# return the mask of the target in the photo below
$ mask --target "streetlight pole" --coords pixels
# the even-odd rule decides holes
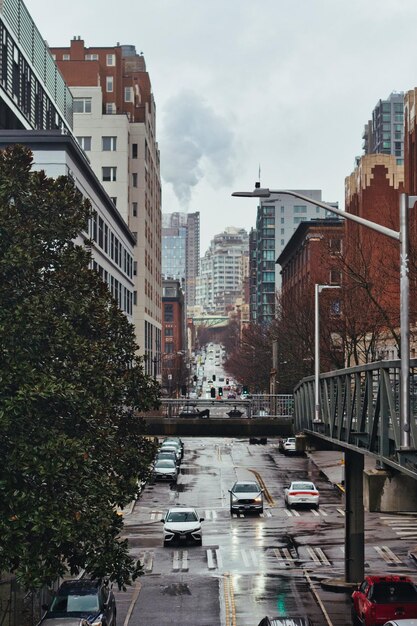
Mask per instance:
[[[339,216],[362,225],[387,236],[400,242],[400,302],[401,348],[400,395],[400,450],[406,450],[410,448],[410,412],[409,379],[410,344],[409,339],[409,285],[408,232],[408,209],[413,208],[417,200],[417,196],[409,196],[404,193],[400,195],[400,230],[396,231],[361,217],[335,208],[327,204],[291,190],[272,190],[258,186],[251,192],[234,192],[231,196],[242,197],[269,198],[272,196],[289,195],[324,209]]]
[[[315,408],[314,423],[321,423],[320,383],[320,354],[319,309],[319,295],[323,289],[329,289],[333,288],[339,289],[341,285],[323,285],[315,283],[315,288]]]

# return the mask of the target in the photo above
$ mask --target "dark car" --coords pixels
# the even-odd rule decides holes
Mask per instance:
[[[43,626],[59,626],[64,623],[69,626],[78,626],[83,619],[86,623],[96,626],[116,626],[116,607],[114,595],[110,587],[102,583],[89,579],[67,580],[59,588],[50,606],[45,608],[46,612],[40,623]]]
[[[412,579],[406,576],[388,575],[386,576],[367,576],[352,595],[352,620],[354,625],[369,626],[380,626],[393,619],[417,618],[417,588]]]
[[[159,460],[168,459],[173,460],[176,464],[178,466],[180,465],[181,459],[177,457],[175,451],[172,451],[168,450],[166,451],[159,451],[156,456],[155,459],[155,463]]]
[[[259,622],[258,626],[312,626],[312,623],[308,617],[269,617],[267,616]]]

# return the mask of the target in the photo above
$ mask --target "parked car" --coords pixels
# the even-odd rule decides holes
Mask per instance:
[[[239,512],[255,512],[259,514],[263,513],[263,490],[256,481],[236,481],[230,491],[229,489],[230,497],[230,513]]]
[[[178,469],[177,465],[173,460],[169,459],[162,459],[156,461],[153,468],[153,480],[167,480],[175,482],[177,481],[178,473]]]
[[[313,483],[309,481],[293,481],[284,491],[284,497],[286,506],[291,507],[297,505],[307,505],[311,507],[319,508],[319,492]]]
[[[78,626],[83,623],[93,626],[116,626],[116,605],[113,593],[109,586],[90,579],[66,580],[59,588],[50,606],[45,608],[46,612],[40,623],[43,626]]]
[[[296,451],[296,441],[295,437],[290,437],[285,440],[284,439],[283,447],[283,451],[286,455],[297,452]]]
[[[196,509],[192,508],[177,507],[169,509],[161,520],[164,524],[164,546],[181,541],[192,541],[199,545],[202,545],[202,532],[201,523],[205,519],[198,516]]]
[[[173,460],[176,464],[178,467],[180,464],[180,459],[178,459],[176,452],[173,450],[164,449],[166,450],[160,450],[157,454],[155,458],[155,462],[160,461],[158,460],[168,459]]]
[[[176,454],[178,461],[181,461],[182,455],[182,450],[180,445],[175,443],[176,442],[165,442],[160,446],[159,451],[172,451]]]
[[[391,621],[385,623],[384,626],[417,626],[417,619],[399,619],[397,620],[389,620]]]
[[[267,616],[259,622],[258,626],[312,626],[312,623],[308,617],[269,617]]]
[[[164,443],[173,442],[180,446],[182,454],[183,456],[184,448],[184,444],[182,440],[178,437],[172,436],[168,437],[165,437],[162,443],[162,446]]]
[[[388,575],[386,576],[367,576],[352,595],[352,620],[354,625],[369,626],[381,626],[390,620],[406,620],[417,617],[417,588],[412,579],[406,576]]]

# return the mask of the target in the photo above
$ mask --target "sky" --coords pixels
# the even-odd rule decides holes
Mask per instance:
[[[201,254],[205,252],[213,236],[228,226],[244,227],[249,231],[256,223],[256,199],[231,198],[233,190],[251,191],[260,174],[261,186],[273,189],[322,189],[323,201],[336,201],[344,208],[344,180],[353,170],[355,157],[362,154],[362,131],[379,99],[386,99],[392,91],[406,91],[417,86],[417,1],[413,0],[119,0],[53,0],[24,0],[40,32],[51,46],[68,46],[73,36],[81,36],[87,46],[131,44],[144,54],[157,108],[157,137],[161,153],[162,209],[164,213],[176,211],[200,211],[201,229]]]

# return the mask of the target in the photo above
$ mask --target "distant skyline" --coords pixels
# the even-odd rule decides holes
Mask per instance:
[[[261,167],[261,184],[271,188],[321,189],[323,199],[344,206],[344,178],[353,171],[355,157],[362,154],[362,131],[378,100],[387,98],[392,91],[406,91],[417,86],[417,42],[414,34],[417,21],[417,2],[409,0],[394,3],[388,0],[299,0],[295,2],[280,0],[213,0],[209,3],[193,0],[118,1],[117,8],[108,0],[71,1],[54,0],[53,7],[43,0],[26,0],[26,5],[42,35],[51,46],[67,46],[75,34],[84,39],[87,46],[131,44],[144,53],[157,106],[157,136],[161,151],[161,168],[163,180],[163,212],[186,211],[201,213],[201,255],[205,252],[213,236],[228,226],[242,227],[249,231],[256,219],[256,200],[230,198],[231,191],[252,189]]]

